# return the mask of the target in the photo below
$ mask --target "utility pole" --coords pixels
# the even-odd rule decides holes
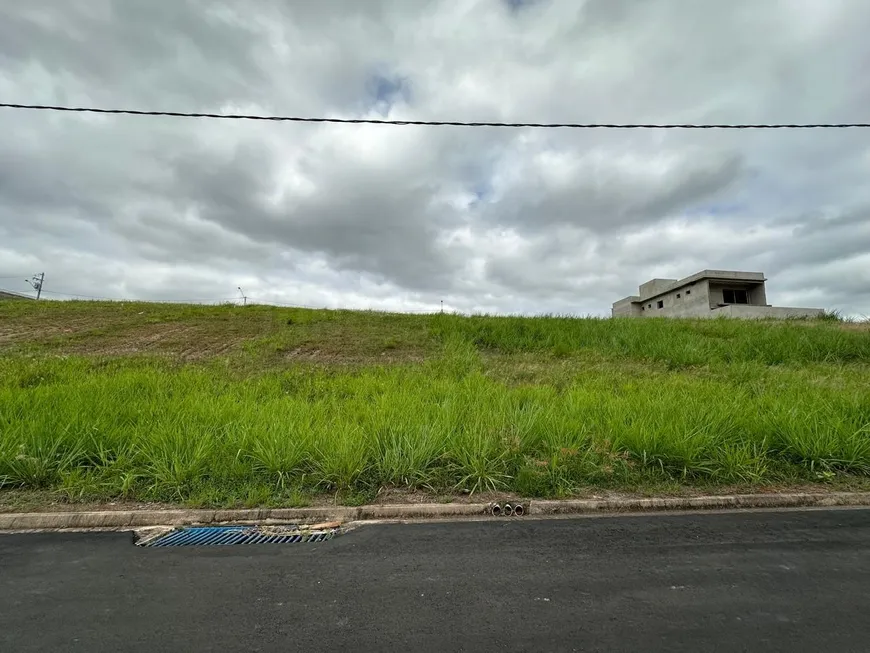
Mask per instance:
[[[25,280],[37,291],[37,295],[36,299],[39,300],[40,299],[43,286],[45,273],[43,271],[41,274],[35,275],[29,280]]]
[[[241,295],[241,297],[243,300],[243,306],[247,306],[246,305],[247,298],[241,287],[238,287],[238,289]]]

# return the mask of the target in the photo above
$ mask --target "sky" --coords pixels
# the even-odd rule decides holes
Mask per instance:
[[[252,302],[416,312],[440,310],[516,314],[609,315],[610,305],[653,277],[680,278],[706,268],[765,271],[770,302],[776,305],[818,307],[856,316],[870,315],[870,130],[682,131],[565,130],[284,123],[63,114],[0,109],[0,288],[27,292],[26,276],[45,271],[45,298],[60,299],[73,295],[127,299],[220,301],[237,299],[240,286]],[[243,113],[318,117],[519,122],[700,123],[868,122],[870,118],[870,1],[858,0],[261,0],[0,0],[0,102],[192,112]]]

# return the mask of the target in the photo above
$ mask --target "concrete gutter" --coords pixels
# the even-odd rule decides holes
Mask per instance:
[[[83,529],[132,529],[154,526],[170,526],[239,523],[308,523],[332,521],[344,522],[382,520],[451,519],[462,518],[523,519],[523,517],[491,517],[492,503],[465,504],[452,503],[448,504],[407,504],[346,507],[228,510],[158,510],[40,513],[0,513],[0,531]],[[870,506],[870,493],[788,493],[689,497],[670,497],[638,499],[595,499],[551,501],[524,501],[525,514],[531,516],[582,515],[665,511],[738,509]]]

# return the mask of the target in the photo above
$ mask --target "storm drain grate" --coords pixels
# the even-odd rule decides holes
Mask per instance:
[[[218,546],[252,544],[282,544],[323,542],[332,539],[337,533],[337,529],[314,531],[303,531],[295,527],[221,526],[209,526],[207,527],[188,527],[177,529],[150,539],[138,542],[139,546],[155,547],[176,546]]]

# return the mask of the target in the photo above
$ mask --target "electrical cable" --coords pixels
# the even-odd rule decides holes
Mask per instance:
[[[613,129],[732,130],[746,129],[757,130],[790,129],[831,129],[870,128],[870,123],[855,122],[833,123],[715,123],[711,124],[695,123],[558,123],[422,120],[310,117],[271,115],[206,113],[200,112],[158,111],[127,109],[108,109],[102,108],[9,103],[0,103],[0,108],[41,111],[183,118],[290,122],[309,123],[366,124],[400,126],[446,126],[471,127],[573,129]]]

